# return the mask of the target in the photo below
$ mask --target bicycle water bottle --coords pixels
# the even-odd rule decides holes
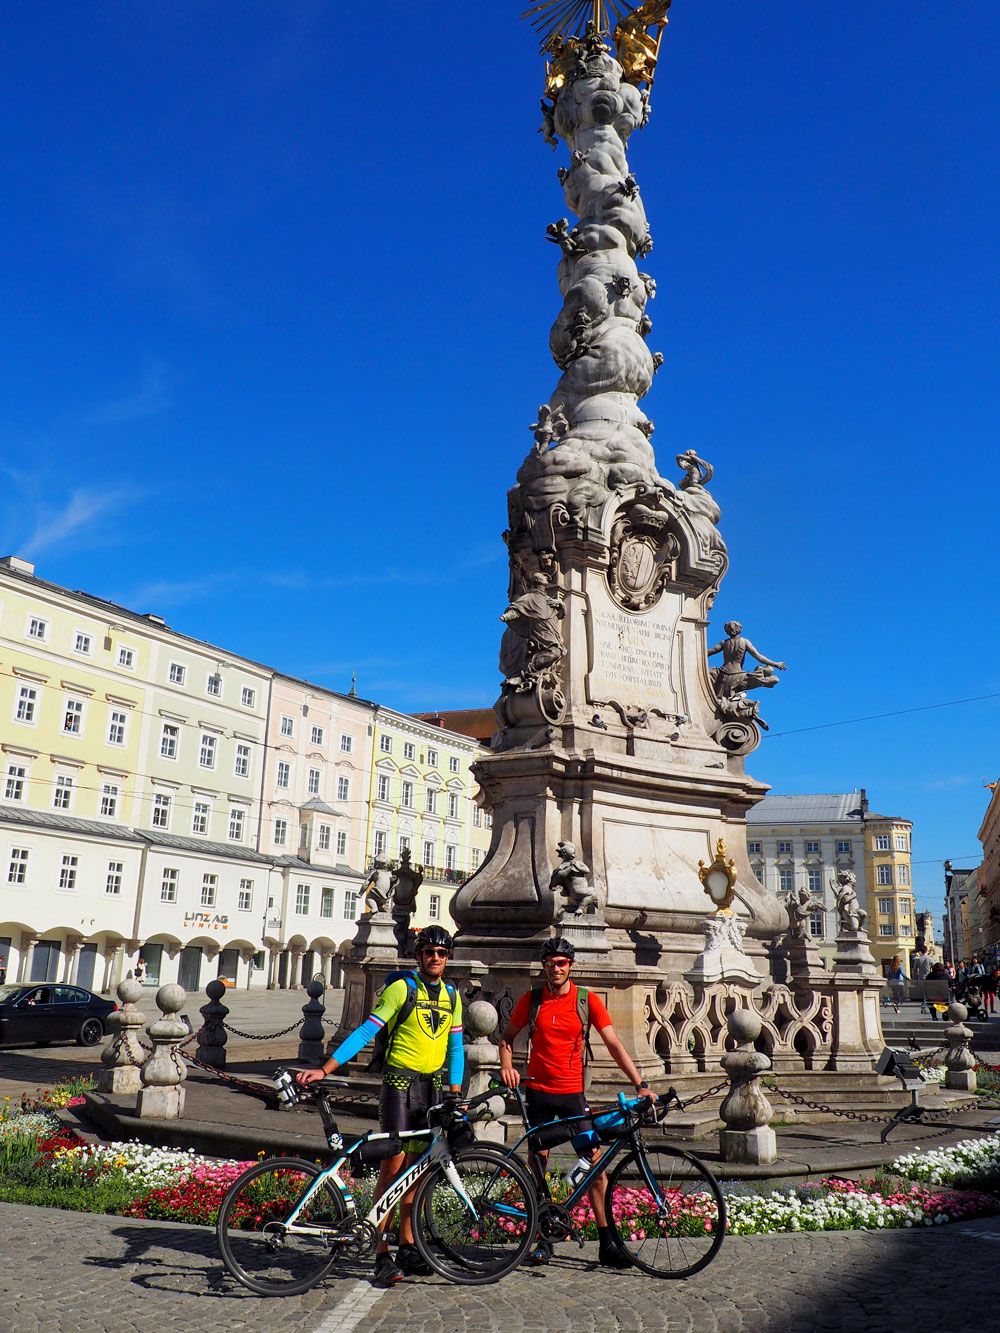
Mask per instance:
[[[590,1155],[591,1151],[597,1144],[597,1135],[591,1130],[580,1132],[572,1137],[571,1143],[580,1155],[568,1174],[568,1181],[573,1190],[586,1177],[592,1166]]]
[[[568,1182],[574,1190],[586,1176],[590,1170],[591,1164],[589,1155],[585,1156],[581,1155],[575,1162],[568,1175]]]

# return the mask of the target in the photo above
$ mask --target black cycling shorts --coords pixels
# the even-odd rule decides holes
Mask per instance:
[[[384,1076],[380,1097],[380,1129],[386,1132],[394,1132],[427,1128],[427,1109],[441,1100],[442,1077],[440,1073],[406,1077],[390,1073]],[[418,1141],[412,1141],[412,1147],[418,1147]]]
[[[585,1093],[547,1093],[529,1086],[525,1088],[528,1120],[531,1126],[543,1125],[550,1121],[572,1116],[588,1116],[566,1127],[566,1140],[579,1133],[593,1129],[593,1123],[589,1116],[590,1109]]]

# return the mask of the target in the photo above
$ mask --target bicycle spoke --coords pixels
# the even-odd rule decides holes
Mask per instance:
[[[722,1242],[725,1225],[725,1204],[717,1183],[704,1165],[692,1155],[667,1147],[654,1146],[642,1149],[643,1160],[632,1152],[612,1171],[608,1192],[608,1218],[622,1246],[640,1268],[655,1276],[671,1278],[687,1277],[711,1262]]]

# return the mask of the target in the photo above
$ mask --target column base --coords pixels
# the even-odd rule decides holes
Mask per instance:
[[[775,1132],[768,1125],[747,1131],[729,1130],[720,1131],[720,1153],[723,1161],[751,1164],[767,1164],[775,1162],[778,1156]]]

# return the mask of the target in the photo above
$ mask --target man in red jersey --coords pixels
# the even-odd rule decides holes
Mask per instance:
[[[529,1027],[530,1050],[527,1073],[531,1085],[526,1089],[528,1120],[533,1127],[567,1116],[586,1116],[590,1110],[584,1090],[584,1066],[589,1027],[596,1028],[613,1059],[640,1094],[653,1095],[613,1028],[606,1006],[593,991],[581,992],[570,978],[576,950],[568,940],[559,937],[545,941],[540,952],[546,980],[542,989],[526,992],[519,1000],[499,1041],[500,1077],[509,1088],[517,1088],[521,1076],[513,1066],[513,1042],[524,1027]],[[587,1189],[598,1229],[600,1264],[614,1268],[628,1267],[631,1261],[616,1247],[609,1232],[605,1206],[607,1180],[603,1171]],[[532,1153],[532,1165],[539,1179],[544,1179],[548,1156],[547,1148]],[[574,1125],[575,1135],[594,1129],[591,1121],[584,1119]],[[534,1257],[536,1262],[545,1262],[548,1251],[540,1246]],[[595,1144],[588,1152],[594,1162],[600,1150]]]

